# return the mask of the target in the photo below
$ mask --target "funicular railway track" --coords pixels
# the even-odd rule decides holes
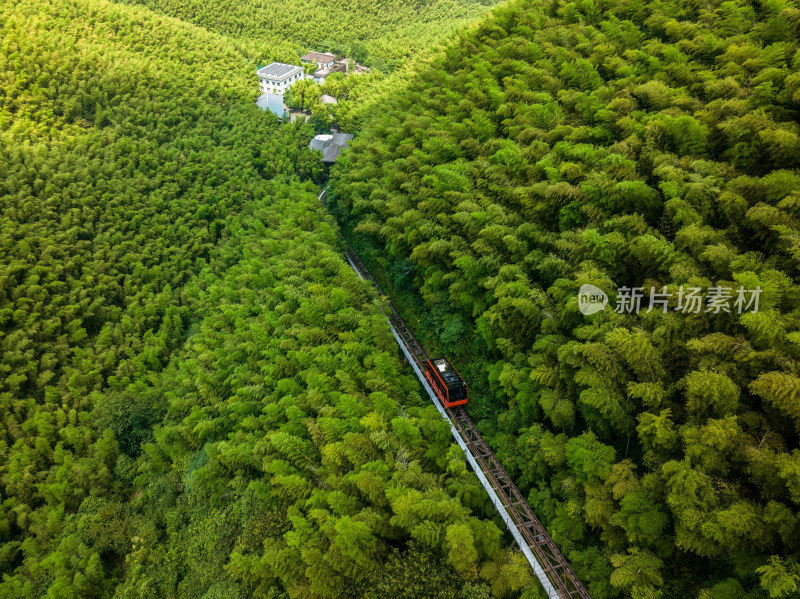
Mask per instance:
[[[386,300],[389,311],[387,317],[403,350],[438,409],[451,423],[451,429],[459,444],[467,454],[467,458],[523,553],[528,560],[540,582],[551,599],[591,599],[570,566],[488,445],[478,431],[463,406],[444,408],[428,385],[423,373],[428,357],[392,304]],[[357,274],[374,285],[381,296],[386,297],[379,285],[351,246],[347,244],[346,258]]]

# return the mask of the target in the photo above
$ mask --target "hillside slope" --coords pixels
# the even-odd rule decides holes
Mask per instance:
[[[402,371],[399,353],[369,289],[347,266],[336,245],[335,227],[317,201],[321,162],[307,147],[314,130],[305,125],[278,126],[275,117],[254,108],[253,46],[140,8],[100,0],[22,0],[0,6],[0,421],[0,596],[5,598],[184,597],[288,597],[388,596],[383,589],[398,589],[397,597],[485,598],[492,591],[518,597],[532,581],[520,555],[505,548],[485,497],[434,409],[420,399],[416,382]]]
[[[143,5],[157,12],[199,25],[209,30],[282,49],[286,54],[282,60],[292,60],[294,52],[325,43],[352,49],[352,55],[362,62],[386,68],[387,64],[400,66],[403,59],[418,55],[424,50],[438,43],[445,36],[459,26],[474,21],[498,0],[444,0],[422,1],[394,0],[377,2],[337,0],[333,1],[299,0],[289,3],[272,0],[245,0],[223,4],[198,0],[122,0],[128,3]]]
[[[800,240],[800,11],[795,2],[556,2],[512,2],[452,41],[406,89],[377,107],[331,176],[335,208],[375,271],[381,270],[429,345],[454,356],[475,386],[470,409],[589,588],[593,597],[791,597],[800,589],[799,478]],[[591,283],[609,295],[609,307],[589,317],[579,311],[578,290]],[[639,311],[624,298],[640,287]],[[757,311],[750,290],[760,289]],[[690,294],[703,296],[700,304],[690,304]]]

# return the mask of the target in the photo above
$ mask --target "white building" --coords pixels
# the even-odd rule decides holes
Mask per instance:
[[[274,62],[259,69],[257,73],[260,81],[260,86],[262,93],[266,93],[282,95],[296,82],[305,78],[303,67],[287,64]]]
[[[336,57],[334,54],[326,52],[326,53],[310,52],[301,58],[301,62],[306,63],[315,63],[318,70],[324,69],[332,67],[335,61]]]
[[[345,73],[347,72],[347,60],[335,62],[332,66],[315,71],[312,76],[315,83],[324,84],[328,76],[336,72]]]

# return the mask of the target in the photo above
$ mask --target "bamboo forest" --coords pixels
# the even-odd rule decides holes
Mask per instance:
[[[800,599],[800,1],[786,0],[6,0],[0,4],[0,599]]]

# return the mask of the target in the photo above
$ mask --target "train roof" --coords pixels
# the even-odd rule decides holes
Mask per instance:
[[[463,379],[458,373],[446,357],[442,356],[437,358],[431,359],[430,361],[438,373],[438,374],[448,389],[453,389],[464,385],[465,383]]]

